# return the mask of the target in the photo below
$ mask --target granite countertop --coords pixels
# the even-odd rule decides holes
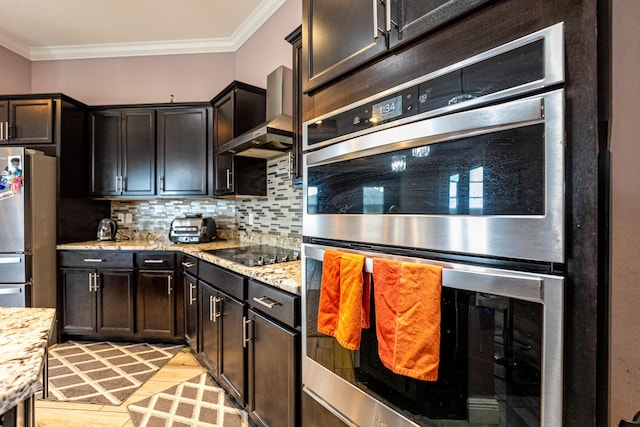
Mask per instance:
[[[300,294],[301,284],[301,261],[292,261],[270,265],[249,267],[226,260],[204,252],[208,250],[250,245],[254,243],[235,240],[228,240],[209,243],[193,244],[177,244],[169,242],[154,240],[118,240],[114,241],[90,241],[57,245],[57,250],[111,250],[144,251],[154,250],[182,252],[256,280],[291,293]]]
[[[42,371],[46,349],[55,317],[55,309],[49,308],[22,308],[0,307],[0,414],[4,413],[36,392],[39,386],[39,378]]]

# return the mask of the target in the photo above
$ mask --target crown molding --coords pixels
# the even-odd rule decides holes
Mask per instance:
[[[227,38],[158,41],[137,43],[115,43],[84,45],[56,46],[37,47],[31,48],[0,33],[0,45],[31,61],[87,59],[145,56],[236,52],[287,0],[269,0],[261,3],[259,7],[241,23],[233,34]]]

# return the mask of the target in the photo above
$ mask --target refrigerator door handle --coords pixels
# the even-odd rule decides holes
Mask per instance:
[[[0,287],[0,295],[8,295],[19,294],[23,291],[21,291],[21,287],[9,287],[3,286],[5,287]]]
[[[20,264],[21,262],[21,258],[19,257],[0,257],[0,264]]]

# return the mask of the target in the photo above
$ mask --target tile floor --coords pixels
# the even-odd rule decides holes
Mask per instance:
[[[196,376],[205,371],[188,349],[184,349],[170,361],[123,403],[119,406],[45,401],[38,400],[36,403],[35,422],[36,427],[134,427],[133,423],[130,421],[127,406]]]

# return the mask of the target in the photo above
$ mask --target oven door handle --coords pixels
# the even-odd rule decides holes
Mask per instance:
[[[544,302],[544,278],[533,274],[529,275],[499,271],[491,271],[483,272],[463,269],[461,266],[418,258],[403,257],[395,256],[391,257],[379,254],[380,258],[393,259],[399,261],[442,266],[442,286],[451,288],[486,293],[536,302]],[[310,245],[304,247],[305,257],[319,261],[323,261],[325,248]],[[373,273],[373,258],[379,256],[373,253],[345,250],[345,252],[354,253],[365,255],[364,272]],[[334,248],[340,251],[341,248]]]

